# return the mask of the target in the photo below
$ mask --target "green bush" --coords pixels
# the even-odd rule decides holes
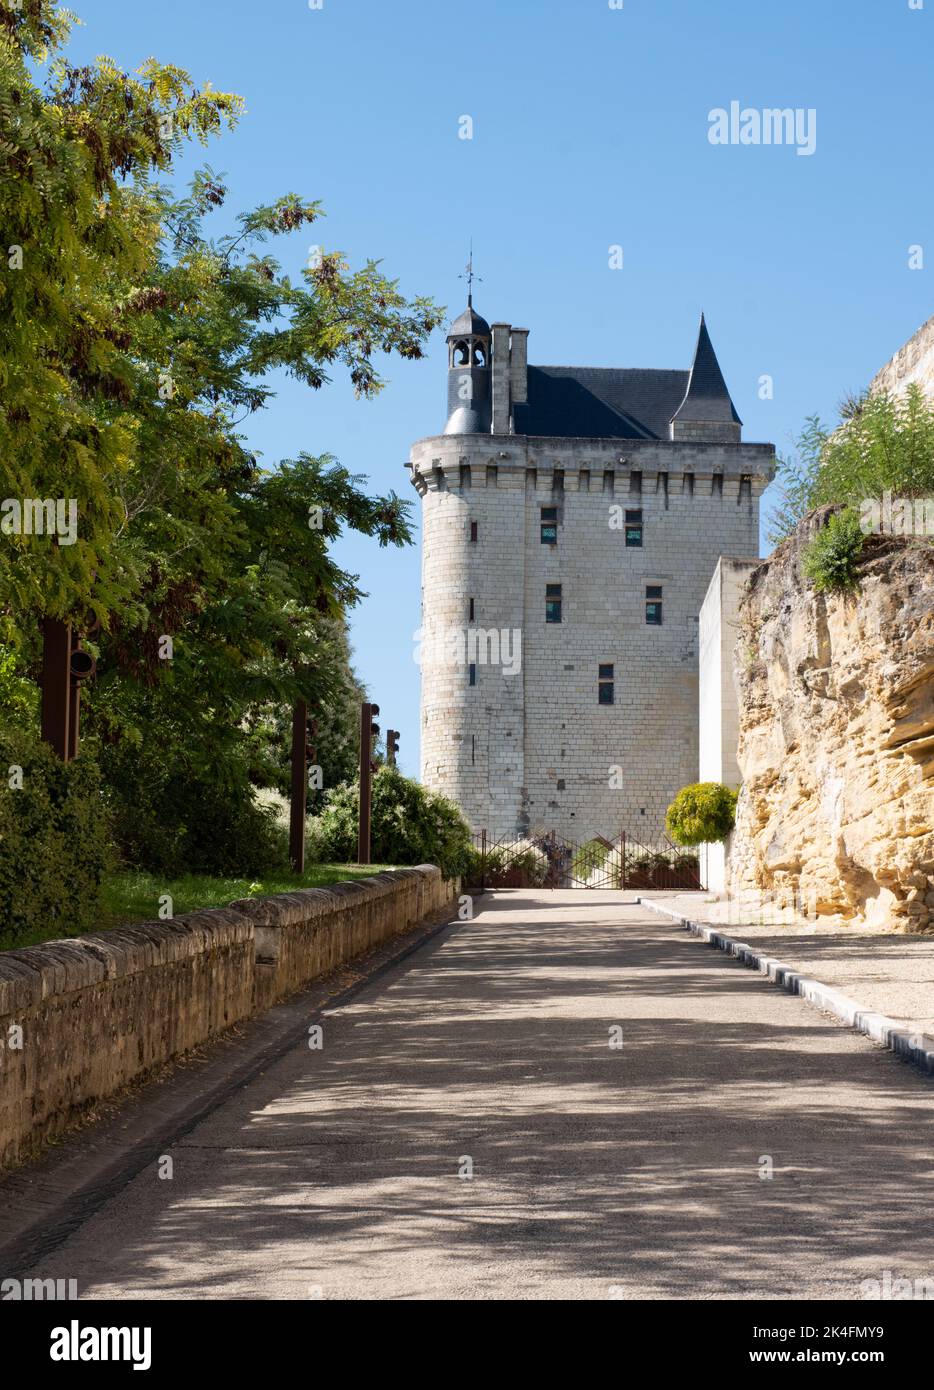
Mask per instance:
[[[737,793],[718,783],[700,783],[687,786],[677,794],[666,813],[666,830],[676,843],[687,846],[723,841],[734,827]]]
[[[864,538],[859,516],[854,510],[848,508],[832,514],[802,555],[802,568],[805,575],[812,583],[817,592],[845,592],[854,590],[858,585],[858,564]]]
[[[186,763],[184,751],[167,742],[136,747],[126,743],[103,750],[102,766],[120,854],[126,866],[172,877],[190,873],[224,876],[254,876],[287,864],[287,838],[277,825],[274,809],[257,805],[246,769],[234,765],[223,782],[201,774]]]
[[[51,748],[31,733],[8,731],[0,734],[0,940],[6,948],[41,928],[44,935],[71,935],[92,929],[99,924],[100,890],[103,877],[114,863],[110,818],[101,791],[100,774],[93,748],[86,745],[77,760],[64,765]]]
[[[394,865],[435,864],[449,877],[467,874],[473,861],[472,841],[469,827],[453,803],[404,776],[394,767],[382,766],[373,778],[371,828],[371,857],[374,862]],[[329,792],[323,812],[311,822],[310,841],[317,857],[334,862],[348,862],[356,859],[359,791],[358,783],[345,783]]]
[[[610,848],[599,840],[594,839],[581,846],[577,851],[571,865],[573,875],[577,879],[585,881],[595,872],[603,869],[610,854]]]

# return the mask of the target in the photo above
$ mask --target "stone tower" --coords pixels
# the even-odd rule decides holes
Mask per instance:
[[[625,832],[650,839],[661,833],[666,808],[678,788],[698,778],[698,616],[719,556],[757,556],[759,497],[774,473],[774,446],[742,443],[741,426],[703,319],[690,371],[530,366],[527,360],[528,331],[499,322],[489,326],[469,301],[448,335],[448,417],[443,433],[422,439],[412,447],[409,468],[423,505],[421,780],[459,805],[474,829],[497,837],[553,830],[574,840]]]

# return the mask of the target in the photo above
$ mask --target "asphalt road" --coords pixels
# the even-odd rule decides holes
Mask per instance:
[[[934,1083],[900,1060],[659,918],[611,893],[514,891],[489,896],[474,921],[450,928],[323,1017],[323,1047],[294,1046],[165,1152],[172,1164],[149,1164],[84,1221],[29,1274],[77,1279],[82,1298],[446,1299],[671,1298],[860,1298],[863,1280],[934,1278]]]

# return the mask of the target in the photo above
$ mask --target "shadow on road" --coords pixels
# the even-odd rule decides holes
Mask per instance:
[[[652,1297],[858,1297],[863,1278],[934,1276],[934,1112],[930,1082],[893,1057],[686,934],[609,895],[512,893],[484,897],[479,918],[420,953],[324,1022],[324,1049],[294,1051],[212,1115],[173,1151],[174,1178],[144,1172],[49,1260],[42,1272],[74,1277],[94,1296],[310,1297],[480,1297]]]

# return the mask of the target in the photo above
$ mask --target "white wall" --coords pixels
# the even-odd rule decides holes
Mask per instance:
[[[720,556],[700,611],[699,632],[699,782],[719,782],[736,789],[741,784],[737,756],[738,730],[738,703],[733,677],[733,663],[741,601],[750,573],[762,562],[757,559],[737,559]],[[725,891],[728,842],[708,846],[708,889],[721,893]]]

